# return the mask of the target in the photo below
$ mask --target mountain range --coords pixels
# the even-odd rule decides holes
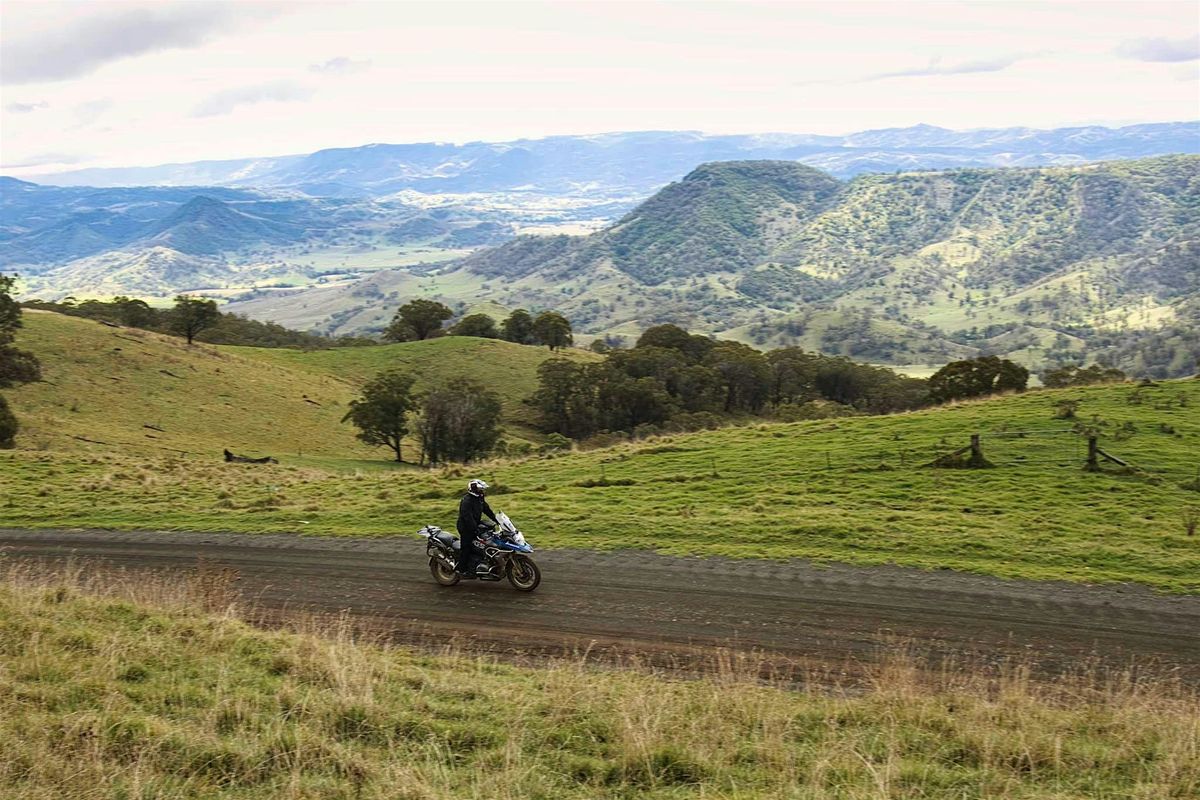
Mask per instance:
[[[491,210],[486,204],[436,200],[418,206],[393,198],[318,198],[287,191],[216,187],[50,187],[0,176],[0,269],[19,272],[31,289],[47,299],[70,294],[105,297],[114,293],[165,297],[175,292],[278,282],[305,284],[331,272],[362,273],[361,263],[404,264],[404,254],[435,260],[506,240],[521,223],[557,222],[560,213],[542,214],[535,210]]]
[[[400,300],[416,295],[433,296],[468,307],[478,303],[560,309],[584,332],[628,339],[649,325],[668,322],[762,345],[790,344],[889,363],[930,365],[977,353],[1002,353],[1034,365],[1096,355],[1097,344],[1114,331],[1149,330],[1190,313],[1200,293],[1200,156],[1173,156],[1073,167],[950,170],[862,176],[846,181],[795,162],[749,161],[706,164],[666,187],[610,226],[589,236],[523,236],[418,276],[406,271],[383,271],[349,286],[264,297],[231,306],[248,314],[300,326],[343,331],[379,328]],[[1161,355],[1173,372],[1194,369],[1196,352],[1184,349]]]
[[[841,136],[798,134],[708,135],[696,132],[626,132],[584,136],[558,136],[502,142],[383,144],[327,149],[303,155],[196,162],[145,167],[86,169],[41,176],[38,182],[61,186],[229,186],[274,189],[286,188],[318,197],[356,197],[388,195],[407,190],[429,193],[523,192],[532,194],[643,197],[703,162],[764,159],[798,161],[843,178],[865,173],[980,166],[1066,165],[1094,161],[1200,151],[1200,122],[1175,122],[1111,128],[1094,126],[1041,130],[1020,127],[958,131],[927,125],[859,132]]]
[[[26,294],[47,299],[124,294],[163,299],[183,290],[224,298],[232,310],[306,330],[357,333],[381,330],[396,305],[415,296],[443,299],[460,309],[558,308],[590,335],[627,338],[662,320],[762,345],[793,344],[890,363],[933,364],[968,353],[1000,351],[1033,363],[1091,356],[1117,346],[1174,372],[1184,369],[1196,291],[1197,157],[1188,155],[1089,163],[1151,154],[1200,152],[1200,122],[1108,128],[949,130],[925,125],[832,137],[800,135],[711,136],[682,132],[621,133],[496,143],[372,145],[295,156],[58,174],[49,186],[0,176],[0,270],[20,272]],[[1162,325],[1182,325],[1166,344],[1149,335]],[[74,186],[77,182],[159,184],[138,186]],[[1129,350],[1133,330],[1148,344]]]

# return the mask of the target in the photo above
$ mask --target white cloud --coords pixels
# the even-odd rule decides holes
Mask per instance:
[[[86,127],[97,120],[113,107],[114,103],[111,98],[103,98],[79,103],[72,108],[77,128]]]
[[[62,81],[88,74],[111,62],[168,49],[197,47],[216,36],[233,30],[244,17],[259,15],[271,8],[252,4],[210,3],[155,4],[150,6],[115,8],[98,4],[60,3],[40,5],[41,11],[61,14],[59,23],[7,40],[0,55],[0,82],[11,84]],[[104,13],[87,15],[88,10],[104,7]]]
[[[44,152],[31,155],[17,161],[0,164],[0,169],[11,169],[37,167],[42,168],[54,166],[67,166],[79,164],[86,160],[84,156],[78,154],[54,152]]]
[[[255,6],[101,0],[68,6],[2,0],[4,63],[21,66],[18,76],[75,73],[73,77],[4,91],[4,104],[48,103],[34,114],[0,104],[0,137],[5,160],[21,162],[43,153],[87,153],[87,166],[116,166],[302,153],[369,142],[492,141],[621,130],[701,130],[714,133],[785,132],[837,134],[925,122],[951,129],[1149,122],[1200,118],[1193,61],[1151,64],[1117,55],[1123,41],[1175,41],[1196,30],[1195,2],[865,2],[685,2],[455,3],[293,2],[266,24],[250,24]],[[145,27],[113,28],[111,21],[137,9],[171,21],[149,36]],[[85,109],[104,116],[80,128]],[[196,19],[195,30],[180,30],[179,18]],[[112,99],[110,110],[88,106],[99,98]],[[48,43],[46,56],[29,50],[42,40]]]
[[[339,75],[348,75],[360,73],[370,69],[372,63],[369,59],[361,60],[355,60],[342,56],[328,60],[321,64],[314,64],[309,66],[309,71],[322,74]]]
[[[48,103],[44,101],[38,101],[40,102],[28,103],[14,102],[6,104],[4,108],[11,113],[22,114],[30,113],[50,107]]]
[[[208,117],[229,114],[237,107],[267,102],[293,102],[306,100],[313,95],[313,89],[291,81],[277,81],[264,84],[229,89],[213,94],[197,105],[192,111],[192,117]]]
[[[1200,59],[1200,33],[1193,36],[1179,39],[1160,38],[1149,38],[1129,40],[1121,43],[1116,50],[1116,54],[1125,58],[1148,62],[1182,62]]]
[[[1012,55],[970,60],[953,63],[943,63],[940,57],[932,58],[925,67],[882,72],[866,76],[861,81],[870,81],[914,77],[959,75],[1002,71],[1030,56],[1024,55]]]

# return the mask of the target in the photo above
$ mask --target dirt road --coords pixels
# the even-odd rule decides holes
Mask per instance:
[[[1170,671],[1200,685],[1200,597],[1163,596],[1139,587],[1103,587],[1001,580],[968,574],[889,567],[817,567],[807,563],[670,557],[637,552],[548,551],[535,554],[545,577],[534,594],[518,593],[505,583],[465,582],[453,588],[438,587],[429,574],[422,541],[415,537],[355,540],[296,536],[0,529],[0,549],[10,558],[65,558],[136,568],[191,568],[199,558],[237,570],[241,595],[266,611],[348,612],[399,640],[453,641],[511,657],[591,651],[597,657],[637,657],[670,666],[708,658],[718,648],[757,654],[771,663],[798,670],[818,666],[835,671],[874,659],[898,641],[906,641],[924,657],[968,655],[992,661],[1011,656],[1030,658],[1042,671],[1057,672],[1090,660],[1110,666]]]

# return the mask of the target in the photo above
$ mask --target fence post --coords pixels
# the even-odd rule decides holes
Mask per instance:
[[[1088,448],[1087,461],[1085,467],[1085,471],[1094,472],[1099,471],[1097,436],[1088,436]]]
[[[973,433],[970,439],[970,454],[968,464],[974,468],[985,467],[990,465],[984,458],[981,446],[979,433]]]

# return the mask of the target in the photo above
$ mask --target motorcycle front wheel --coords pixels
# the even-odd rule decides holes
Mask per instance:
[[[540,570],[533,560],[523,556],[510,559],[507,571],[508,580],[513,587],[520,591],[529,592],[535,590],[540,583],[541,577]]]
[[[456,584],[460,581],[461,577],[455,569],[437,558],[430,558],[429,563],[431,572],[436,582],[443,586],[452,586]]]

